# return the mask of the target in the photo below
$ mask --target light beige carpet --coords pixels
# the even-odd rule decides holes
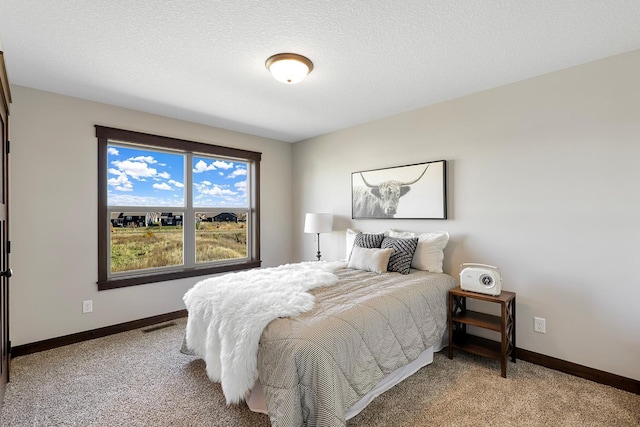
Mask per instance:
[[[2,426],[202,426],[265,427],[270,425],[268,416],[250,412],[245,404],[226,406],[220,386],[208,380],[203,362],[180,352],[186,320],[181,319],[173,326],[147,333],[137,330],[16,358],[12,361],[11,381],[7,386],[1,417]],[[348,427],[433,426],[640,426],[640,396],[521,361],[508,365],[508,379],[500,377],[499,362],[459,353],[450,361],[443,352],[436,355],[433,363],[376,399],[362,412],[347,423]]]

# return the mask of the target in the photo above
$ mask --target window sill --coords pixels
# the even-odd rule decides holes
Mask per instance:
[[[113,278],[97,282],[99,291],[153,283],[173,280],[194,277],[212,275],[216,274],[257,268],[261,266],[261,261],[257,260],[253,260],[244,263],[202,268],[194,268],[176,271],[153,274],[148,274],[137,276],[132,276]]]

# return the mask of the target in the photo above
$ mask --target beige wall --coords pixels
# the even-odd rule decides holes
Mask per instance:
[[[264,266],[274,266],[291,261],[291,144],[237,133],[12,85],[13,103],[11,107],[10,126],[11,153],[10,164],[10,235],[12,242],[11,265],[15,275],[11,278],[10,313],[11,340],[14,346],[184,309],[182,295],[199,279],[193,278],[97,292],[97,142],[94,125],[96,124],[257,151],[262,152],[261,173],[262,258]],[[93,300],[93,313],[82,314],[82,300]]]
[[[349,227],[372,231],[390,228],[419,231],[448,230],[452,239],[446,251],[445,270],[456,276],[461,262],[481,262],[497,265],[503,270],[504,288],[517,292],[518,347],[640,380],[640,311],[636,307],[640,292],[633,268],[640,258],[640,190],[640,116],[638,75],[640,71],[640,51],[636,51],[293,144],[293,145],[12,85],[13,102],[10,119],[11,155],[11,265],[15,274],[11,281],[11,338],[14,346],[183,309],[182,296],[197,278],[98,292],[95,285],[97,268],[96,205],[96,144],[94,124],[104,125],[253,150],[262,152],[262,258],[266,267],[293,261],[315,259],[315,236],[302,233],[304,212],[331,211],[336,217],[334,233],[322,236],[321,247],[325,260],[344,257],[344,230]],[[448,160],[448,221],[421,220],[350,220],[350,172],[442,159]],[[547,334],[533,333],[533,316],[546,317]],[[93,299],[94,313],[81,314],[81,301]]]
[[[503,274],[503,288],[517,292],[517,347],[631,378],[640,380],[640,283],[635,270],[640,260],[640,83],[640,50],[621,55],[358,126],[294,144],[293,195],[294,252],[300,259],[313,260],[316,248],[313,235],[302,234],[304,212],[328,211],[337,216],[334,233],[322,236],[321,249],[327,260],[344,257],[344,230],[349,227],[370,231],[392,228],[417,231],[447,230],[452,236],[446,251],[445,271],[457,277],[462,262],[480,262],[499,266]],[[448,220],[351,220],[350,175],[355,171],[403,165],[443,159],[448,161]],[[547,334],[533,332],[533,316],[546,318]]]

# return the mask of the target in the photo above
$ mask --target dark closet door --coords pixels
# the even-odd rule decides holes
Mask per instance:
[[[9,106],[11,98],[2,49],[0,44],[0,124],[2,128],[0,132],[1,136],[0,155],[0,245],[0,351],[1,355],[0,374],[0,404],[3,400],[5,387],[9,377],[10,342],[9,337],[9,279],[11,272],[9,265],[9,233],[8,220],[9,214],[8,204],[9,200],[8,171],[8,154],[9,150],[8,133]]]

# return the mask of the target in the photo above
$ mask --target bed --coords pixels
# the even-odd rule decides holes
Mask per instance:
[[[265,310],[249,306],[246,313],[237,313],[250,299],[242,289],[242,304],[220,303],[220,295],[235,291],[238,283],[254,282],[238,273],[232,274],[239,280],[222,290],[226,284],[218,282],[208,288],[199,284],[200,293],[190,291],[184,296],[189,313],[186,338],[186,345],[206,361],[209,378],[221,382],[228,404],[245,400],[252,411],[268,413],[273,427],[310,426],[343,426],[375,397],[433,360],[433,353],[445,346],[447,290],[457,286],[457,281],[447,274],[410,268],[406,274],[385,270],[392,250],[374,247],[361,249],[355,244],[348,264],[319,262],[291,264],[273,269],[257,270],[250,275],[266,275],[263,283],[256,286],[259,307],[269,307],[279,298],[278,291],[272,296],[270,287],[264,294],[264,283],[272,284],[279,275],[286,278],[287,295],[295,295],[292,299],[303,304],[281,307],[258,320],[247,314]],[[226,318],[215,320],[215,313],[222,310],[223,305],[238,314],[236,322]],[[354,268],[358,261],[356,252],[364,250],[368,264]],[[245,332],[247,322],[256,322],[256,331]],[[231,339],[219,333],[224,329],[233,331]],[[244,346],[227,351],[229,347],[244,342]],[[211,309],[211,299],[221,306]],[[221,293],[212,298],[212,288]],[[303,296],[311,296],[311,304],[304,300]],[[372,256],[375,251],[383,257]]]

